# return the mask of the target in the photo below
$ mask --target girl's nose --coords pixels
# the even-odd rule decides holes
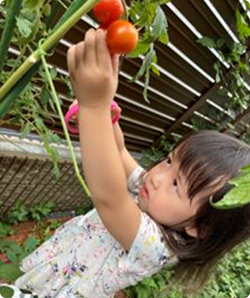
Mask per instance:
[[[154,173],[154,175],[152,175],[151,179],[151,183],[154,189],[158,189],[161,183],[161,174],[159,172],[155,172],[157,173]]]
[[[171,180],[171,168],[167,165],[163,163],[161,163],[156,167],[152,173],[151,178],[151,182],[154,189],[157,189],[163,184],[169,183],[167,182]]]

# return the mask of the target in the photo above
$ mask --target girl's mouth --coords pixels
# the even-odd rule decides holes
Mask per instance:
[[[139,195],[142,199],[147,200],[149,195],[148,190],[145,184],[143,184],[140,189],[139,191]]]

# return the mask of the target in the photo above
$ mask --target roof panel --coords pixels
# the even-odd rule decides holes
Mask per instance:
[[[214,79],[215,73],[213,65],[217,60],[216,56],[208,49],[197,43],[197,37],[202,36],[228,38],[226,30],[208,6],[208,0],[199,1],[193,0],[173,0],[170,4],[163,7],[168,19],[170,41],[170,45],[155,44],[158,57],[158,64],[161,69],[161,77],[152,73],[148,93],[150,104],[146,103],[143,97],[143,80],[137,83],[128,83],[128,77],[135,75],[141,64],[141,59],[124,59],[122,66],[118,91],[115,99],[123,109],[123,117],[120,122],[125,133],[128,146],[137,150],[144,148],[151,143],[145,139],[156,139],[161,130],[173,127],[173,133],[182,134],[190,130],[190,128],[183,126],[181,122],[184,121],[189,123],[195,111],[192,106],[197,107],[199,113],[207,114],[210,107],[203,96],[207,91],[211,101],[225,109],[228,103],[228,99],[209,92],[214,89]],[[85,31],[92,26],[86,22],[86,18],[82,18],[65,36],[63,40],[57,45],[53,56],[47,58],[50,64],[58,67],[67,72],[67,65],[66,56],[69,44],[81,41],[84,37]],[[235,0],[210,0],[218,12],[229,27],[235,29],[235,20],[234,13],[239,1]],[[60,82],[54,82],[63,103],[62,108],[64,114],[73,99],[68,97],[68,87]],[[63,136],[61,125],[58,116],[52,113],[55,122],[46,120],[47,124],[56,132]],[[182,119],[177,126],[172,126],[178,119]],[[71,135],[73,140],[78,140],[78,136]],[[18,130],[18,126],[12,125],[7,125]],[[16,55],[10,54],[9,57],[16,58]],[[225,119],[230,118],[221,112]],[[183,21],[181,14],[185,17],[187,21]],[[182,115],[188,115],[183,119]],[[138,124],[143,122],[145,126]]]
[[[237,36],[236,24],[235,19],[235,12],[237,7],[239,7],[239,1],[235,0],[226,1],[222,1],[210,0],[213,5],[232,31],[233,31],[236,36]]]
[[[182,58],[173,50],[168,47],[159,44],[156,48],[158,60],[158,64],[162,67],[181,80],[191,87],[199,92],[201,92],[209,86],[209,81],[205,79],[203,75]]]
[[[202,46],[197,42],[198,38],[168,7],[166,13],[168,19],[169,25],[169,33],[170,41],[178,48],[183,52],[193,61],[201,68],[212,77],[214,77],[215,72],[212,66],[216,59],[214,55],[207,49]]]
[[[180,98],[180,100],[179,101],[185,105],[189,105],[190,101],[194,101],[193,95],[185,88],[168,77],[163,73],[162,72],[160,76],[158,76],[153,73],[151,73],[150,78],[150,86],[153,88],[157,90],[161,90],[164,94],[167,94],[174,99],[176,98]],[[125,63],[123,63],[122,67],[122,71],[123,71],[132,76],[133,76],[138,72],[140,65],[135,61],[131,59]],[[161,87],[167,88],[169,92],[167,92]],[[139,62],[142,63],[142,61]]]
[[[221,24],[218,19],[214,14],[206,3],[207,1],[210,2],[210,0],[196,1],[195,0],[185,1],[185,5],[182,0],[176,0],[174,3],[178,8],[190,21],[194,27],[199,28],[199,32],[204,36],[208,36],[215,39],[220,38],[224,38],[227,34],[226,30]],[[228,5],[222,1],[214,1],[217,2],[223,3],[222,5],[225,9]],[[202,26],[199,25],[202,24]],[[230,12],[231,14],[231,9]]]

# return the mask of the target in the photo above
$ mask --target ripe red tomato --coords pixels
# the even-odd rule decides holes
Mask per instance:
[[[117,20],[110,25],[107,30],[106,41],[107,39],[107,45],[109,49],[110,53],[125,54],[132,51],[136,46],[138,41],[138,32],[136,28],[129,22],[124,20]]]
[[[93,9],[93,14],[97,21],[101,23],[104,27],[108,26],[112,23],[120,18],[124,12],[124,8],[122,3],[121,0],[102,0],[96,4]]]

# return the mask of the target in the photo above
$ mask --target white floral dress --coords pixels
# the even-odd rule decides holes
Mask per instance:
[[[162,235],[156,223],[145,213],[141,212],[141,221],[140,226],[134,241],[128,253],[126,253],[122,246],[112,237],[104,226],[95,208],[85,215],[76,217],[62,225],[51,238],[23,260],[21,264],[21,270],[26,273],[18,279],[15,284],[16,286],[33,291],[41,298],[74,298],[78,297],[93,298],[112,298],[115,292],[128,286],[133,285],[144,278],[157,272],[163,267],[176,261],[176,258],[163,242]],[[138,178],[143,170],[140,166],[133,171],[128,180],[128,189],[134,195],[138,194]]]

